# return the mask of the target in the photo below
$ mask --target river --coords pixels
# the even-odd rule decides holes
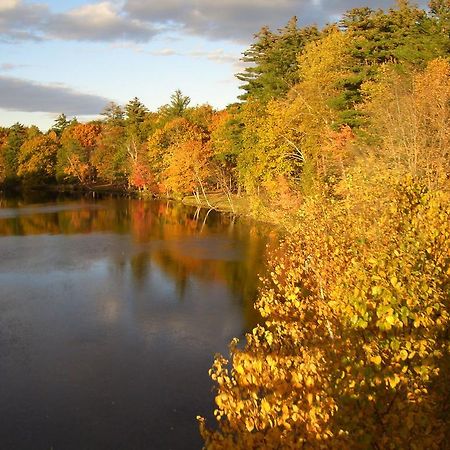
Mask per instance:
[[[11,450],[107,450],[178,450],[201,449],[202,443],[195,418],[198,414],[211,418],[214,410],[212,384],[208,374],[215,352],[226,353],[230,338],[243,336],[258,320],[253,308],[264,252],[271,233],[263,226],[221,214],[168,202],[137,200],[107,196],[101,198],[45,197],[35,194],[30,197],[0,198],[0,448]]]

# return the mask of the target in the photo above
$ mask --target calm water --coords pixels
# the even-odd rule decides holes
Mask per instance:
[[[164,202],[109,198],[99,199],[56,199],[45,201],[0,198],[0,448],[9,450],[120,449],[199,449],[202,445],[195,418],[198,414],[210,417],[213,410],[212,384],[207,373],[216,352],[226,352],[229,340],[252,327],[256,320],[252,305],[268,233],[258,226],[233,220],[228,216]]]

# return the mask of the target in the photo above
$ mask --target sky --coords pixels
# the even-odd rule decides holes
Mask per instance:
[[[353,7],[390,8],[395,0],[109,0],[103,1],[82,0],[0,0],[0,126],[9,126],[16,122],[28,125],[35,124],[43,130],[50,128],[58,115],[63,112],[70,118],[76,115],[81,121],[94,119],[110,101],[123,105],[136,96],[152,111],[170,101],[170,96],[177,88],[190,97],[193,105],[207,103],[217,108],[222,108],[235,101],[240,92],[239,82],[233,75],[242,70],[241,53],[252,44],[253,36],[264,24],[275,30],[285,25],[291,16],[297,15],[300,25],[321,25],[338,20],[342,13]]]

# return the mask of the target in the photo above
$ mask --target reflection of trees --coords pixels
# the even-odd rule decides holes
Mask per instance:
[[[152,261],[156,263],[164,272],[168,276],[174,281],[177,295],[180,300],[183,300],[185,295],[189,275],[192,274],[191,268],[183,262],[173,257],[172,253],[166,250],[155,252],[152,255]]]
[[[154,222],[146,221],[154,231],[149,230],[146,235],[158,237],[166,243],[163,249],[155,250],[149,256],[156,265],[169,277],[175,282],[181,295],[188,276],[193,276],[204,281],[213,281],[226,284],[237,298],[241,299],[246,322],[250,328],[259,318],[253,307],[258,285],[258,276],[262,271],[266,245],[270,243],[269,249],[275,244],[275,236],[270,236],[270,228],[259,224],[239,221],[236,225],[234,218],[228,215],[213,213],[209,214],[206,221],[207,210],[201,210],[197,217],[195,210],[181,205],[167,204],[159,204],[156,214],[151,214]],[[204,238],[223,235],[224,229],[229,242],[240,251],[239,257],[228,260],[225,254],[223,258],[209,259],[197,254],[194,249],[188,254],[177,239],[200,236]]]
[[[27,199],[19,198],[2,201],[3,208],[11,208],[10,213],[0,217],[0,235],[74,234],[105,233],[130,235],[136,246],[135,251],[118,259],[117,254],[113,263],[119,270],[123,270],[125,264],[129,264],[134,281],[140,284],[148,277],[153,263],[175,284],[179,297],[183,298],[189,276],[204,281],[212,281],[227,285],[235,297],[242,300],[242,306],[248,326],[253,325],[257,319],[253,306],[267,243],[275,241],[270,236],[270,229],[260,224],[238,220],[229,215],[201,210],[174,202],[144,201],[109,197],[98,200],[83,197],[75,199],[60,197],[50,203],[29,204]]]
[[[132,264],[133,275],[137,281],[147,275],[142,266],[144,258],[150,259],[168,277],[175,283],[180,298],[182,299],[189,275],[204,281],[213,281],[226,284],[237,298],[242,299],[246,322],[252,326],[258,318],[253,308],[253,302],[256,297],[258,274],[261,273],[267,243],[270,239],[264,226],[235,220],[232,216],[190,208],[177,203],[167,202],[136,202],[131,205],[131,225],[133,238],[140,243],[159,240],[164,242],[164,246],[156,246],[139,255],[140,264]],[[225,256],[212,259],[202,254],[195,246],[187,251],[184,246],[187,238],[205,238],[224,235],[224,230],[229,242],[239,250],[240,256],[229,261]]]
[[[146,277],[151,267],[150,264],[150,260],[147,252],[141,252],[131,256],[130,261],[130,265],[131,269],[134,279],[138,282],[142,282]]]

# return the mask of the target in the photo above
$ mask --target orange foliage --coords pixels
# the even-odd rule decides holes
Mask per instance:
[[[92,148],[96,145],[98,137],[101,131],[101,127],[99,124],[91,123],[87,123],[85,124],[78,124],[73,127],[72,132],[73,137],[78,140],[81,145],[86,148]]]
[[[149,189],[155,194],[157,188],[154,185],[154,178],[152,173],[148,165],[143,163],[139,161],[137,161],[132,164],[131,173],[129,177],[129,182],[131,186],[135,187],[141,191]]]
[[[177,118],[167,123],[162,129],[156,131],[149,141],[149,155],[151,167],[155,174],[162,191],[166,191],[176,195],[180,195],[203,189],[203,184],[209,175],[208,164],[211,154],[211,150],[208,144],[208,136],[203,129],[184,118]]]
[[[326,140],[321,152],[318,165],[318,172],[323,177],[328,177],[338,175],[340,179],[345,173],[345,167],[349,165],[347,160],[351,153],[351,145],[355,140],[355,136],[352,130],[348,125],[343,125],[339,131],[328,130],[326,134]]]

